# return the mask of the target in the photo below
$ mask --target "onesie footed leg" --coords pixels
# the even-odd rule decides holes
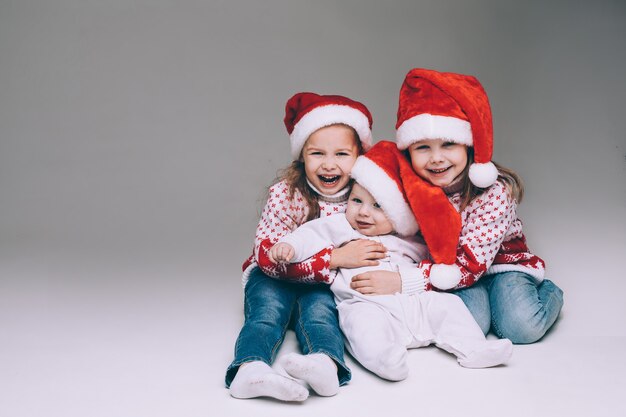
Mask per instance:
[[[342,303],[338,305],[340,324],[345,336],[347,349],[362,366],[382,378],[392,381],[400,381],[406,379],[409,373],[407,362],[408,354],[406,344],[402,343],[404,336],[396,319],[382,307],[376,304],[367,302],[357,302],[350,304]],[[461,303],[460,298],[455,297]]]
[[[435,336],[435,345],[453,354],[458,358],[458,362],[461,366],[469,368],[485,368],[499,365],[508,361],[512,354],[512,343],[509,339],[487,340],[483,332],[463,302],[459,297],[445,293],[426,292],[422,298],[427,308],[429,323]]]
[[[506,363],[511,358],[513,346],[512,343],[509,339],[500,339],[496,340],[487,340],[483,343],[477,344],[474,350],[469,354],[464,357],[461,356],[457,359],[460,365],[467,368],[484,368],[491,367]]]
[[[261,361],[253,361],[242,365],[239,369],[230,386],[229,391],[232,397],[243,399],[262,397],[271,397],[283,401],[303,401],[307,399],[309,394],[307,389],[295,381],[278,373],[268,365]]]
[[[285,355],[278,362],[290,376],[305,381],[319,396],[333,396],[337,394],[339,390],[339,383],[336,364],[327,354],[317,353],[303,355],[293,352]]]
[[[378,360],[379,366],[373,372],[385,379],[392,381],[401,381],[407,378],[409,373],[409,368],[407,362],[408,353],[406,348],[396,344],[391,344],[386,351],[382,352]]]
[[[361,343],[357,344],[351,344],[350,340],[347,341],[346,347],[355,359],[364,367],[371,372],[384,379],[395,382],[404,380],[408,377],[409,369],[407,362],[408,356],[407,348],[399,344],[387,342],[381,343],[373,338],[370,340],[365,340]]]

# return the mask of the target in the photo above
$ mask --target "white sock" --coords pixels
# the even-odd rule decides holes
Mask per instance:
[[[338,393],[339,387],[339,382],[337,374],[337,367],[334,361],[330,357],[325,354],[319,353],[304,355],[296,353],[289,353],[280,358],[280,363],[288,374],[293,377],[305,381],[319,396],[332,396]]]
[[[457,359],[460,365],[467,368],[485,368],[499,365],[508,361],[512,354],[513,345],[509,339],[500,339],[496,340],[485,340],[484,349],[476,350],[466,357]]]
[[[281,375],[264,362],[260,361],[253,361],[241,365],[230,386],[230,394],[234,397],[243,399],[261,397],[270,397],[284,401],[303,401],[308,398],[308,390],[297,382],[285,376]]]

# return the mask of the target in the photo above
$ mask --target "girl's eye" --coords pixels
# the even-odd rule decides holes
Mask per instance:
[[[425,150],[429,149],[429,146],[427,145],[419,145],[415,147],[414,146],[413,150],[418,151]]]
[[[373,204],[373,207],[377,209],[381,209],[381,208],[380,204],[376,202],[376,203]]]
[[[362,203],[361,199],[355,197],[353,198],[352,199],[353,202],[358,204]]]
[[[322,152],[316,151],[312,151],[314,152],[311,152],[308,154],[313,155],[322,155]]]
[[[451,147],[456,145],[456,143],[455,142],[447,141],[449,142],[444,142],[442,146],[445,147]]]
[[[348,156],[350,155],[346,152],[340,152],[335,155],[339,156]]]

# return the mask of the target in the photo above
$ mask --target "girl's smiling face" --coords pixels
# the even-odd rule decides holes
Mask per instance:
[[[433,184],[440,187],[445,187],[453,183],[464,170],[468,162],[467,151],[467,147],[464,145],[440,139],[425,139],[414,143],[409,146],[412,167],[419,176]]]
[[[302,158],[307,179],[320,191],[328,196],[340,191],[348,185],[350,179],[349,174],[359,154],[356,134],[353,129],[341,124],[336,124],[319,129],[309,136],[302,150]]]

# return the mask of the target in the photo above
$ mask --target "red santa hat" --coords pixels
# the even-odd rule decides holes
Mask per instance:
[[[284,122],[290,136],[292,156],[294,160],[298,159],[305,142],[311,134],[321,128],[335,124],[344,124],[354,128],[358,135],[364,150],[370,149],[372,139],[372,117],[366,106],[361,103],[340,95],[320,95],[308,92],[302,92],[296,94],[287,101]]]
[[[384,211],[398,234],[405,236],[413,235],[420,229],[435,265],[431,268],[429,278],[432,285],[440,289],[451,289],[460,282],[461,273],[456,263],[456,252],[461,229],[461,221],[460,216],[441,188],[433,185],[419,177],[413,170],[410,164],[394,143],[389,141],[379,141],[364,155],[358,157],[351,171],[351,176],[362,186],[369,191]]]
[[[407,149],[412,144],[424,139],[441,139],[474,147],[474,162],[470,167],[469,173],[470,181],[479,188],[489,187],[497,180],[498,170],[492,162],[493,140],[492,116],[488,97],[480,82],[473,76],[416,68],[408,73],[401,87],[397,117],[396,132],[397,147],[401,150]]]
[[[403,236],[415,235],[419,229],[418,225],[409,205],[402,184],[399,164],[404,157],[400,154],[398,159],[399,151],[394,143],[387,141],[381,141],[372,147],[365,155],[359,156],[353,166],[350,174],[352,178],[369,192],[381,207],[397,233]]]

